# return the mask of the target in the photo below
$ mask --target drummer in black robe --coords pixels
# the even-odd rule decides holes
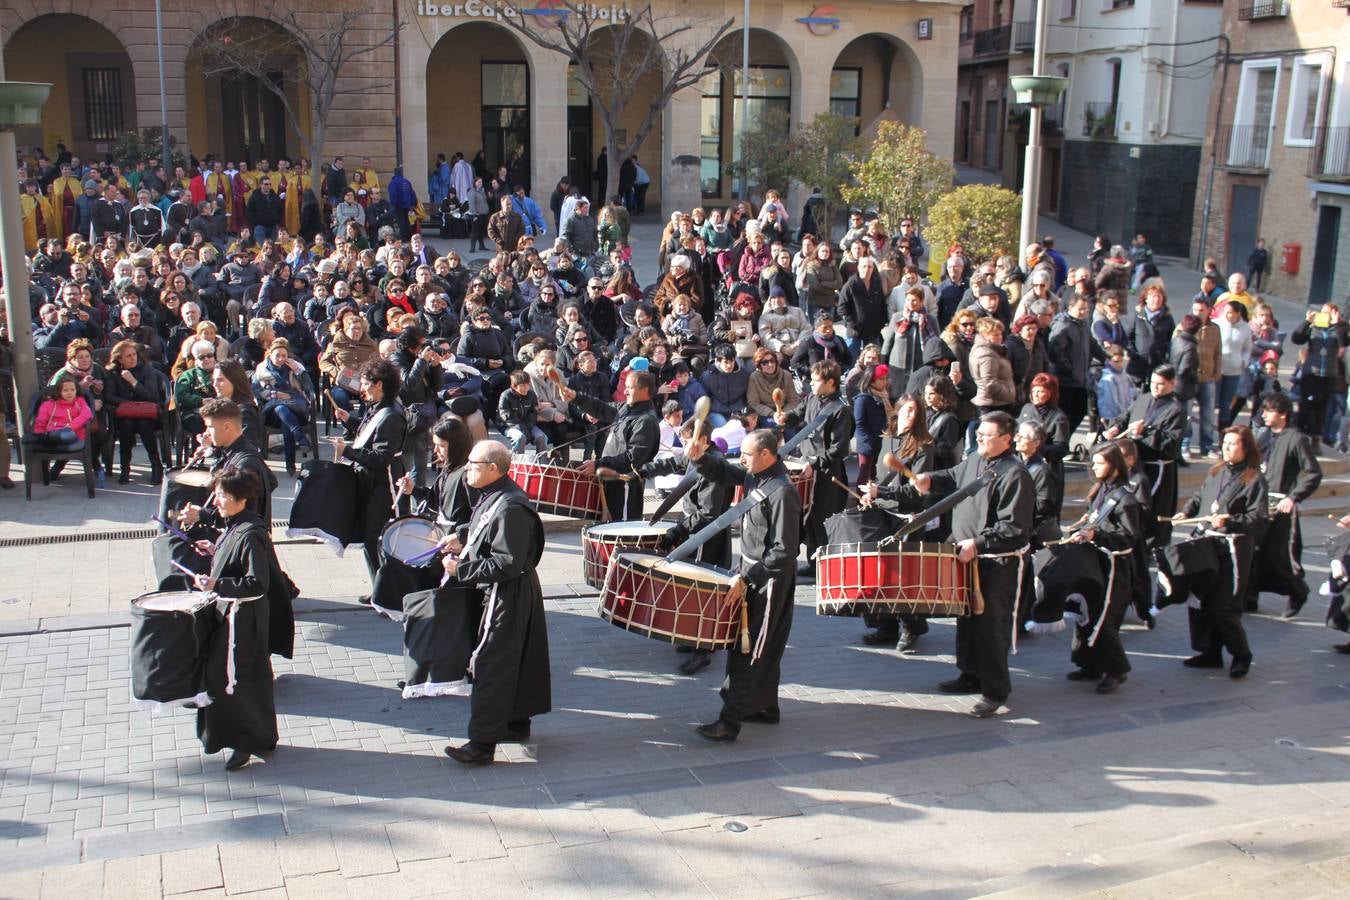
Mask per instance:
[[[274,562],[268,530],[257,515],[248,508],[248,500],[258,500],[263,487],[253,472],[230,467],[216,477],[212,503],[225,527],[214,546],[210,575],[197,575],[193,584],[198,590],[215,592],[220,597],[215,610],[215,628],[209,641],[203,673],[205,689],[212,702],[197,712],[197,733],[207,754],[227,749],[232,751],[224,766],[228,770],[240,769],[253,755],[274,750],[278,737],[269,649],[269,604],[276,591]]]
[[[742,440],[739,465],[703,452],[702,445],[690,447],[687,455],[705,478],[730,486],[743,483],[747,498],[757,498],[741,521],[741,549],[740,576],[732,592],[743,593],[748,617],[751,652],[743,652],[739,643],[729,647],[722,708],[717,720],[697,727],[698,734],[711,741],[735,741],[744,722],[777,724],[781,718],[778,694],[782,660],[792,624],[795,570],[800,541],[801,501],[777,452],[778,438],[773,432],[764,429],[753,431]]]
[[[610,478],[602,481],[602,490],[611,520],[637,520],[643,518],[644,480],[636,476],[639,468],[652,461],[660,448],[660,419],[652,398],[655,391],[655,378],[650,372],[630,371],[624,379],[624,403],[609,404],[569,391],[565,396],[584,412],[610,424],[604,447],[596,459],[584,461],[578,469],[586,476],[594,475],[599,469],[605,469],[618,475],[633,475],[630,479]]]
[[[1151,630],[1156,627],[1156,618],[1154,614],[1153,584],[1149,574],[1150,549],[1152,538],[1157,532],[1157,518],[1153,511],[1149,477],[1140,467],[1138,459],[1138,450],[1134,441],[1128,438],[1116,438],[1115,442],[1120,448],[1129,472],[1128,482],[1139,506],[1140,526],[1137,546],[1129,558],[1133,569],[1132,588],[1132,605],[1138,618]]]
[[[449,578],[443,583],[406,594],[402,599],[404,615],[405,678],[398,683],[406,698],[470,694],[467,676],[468,659],[477,640],[482,614],[482,591]],[[433,426],[431,436],[434,466],[439,471],[430,489],[415,489],[413,498],[423,505],[422,514],[430,516],[449,536],[469,523],[476,493],[467,483],[467,459],[474,440],[469,426],[457,416],[446,414]],[[439,565],[428,567],[439,580],[443,571]],[[382,581],[389,567],[382,567],[379,577]]]
[[[1302,539],[1297,507],[1314,495],[1321,482],[1322,471],[1314,449],[1313,438],[1288,425],[1294,406],[1284,393],[1270,393],[1263,399],[1261,413],[1267,428],[1261,432],[1259,442],[1266,483],[1276,506],[1265,535],[1257,551],[1254,566],[1254,583],[1247,597],[1246,611],[1256,611],[1259,591],[1267,591],[1289,597],[1284,618],[1295,617],[1305,604],[1310,592],[1301,561]]]
[[[734,485],[700,477],[684,496],[679,520],[667,530],[660,543],[660,552],[667,553],[709,524],[730,506]],[[699,564],[731,570],[732,542],[729,529],[715,535],[700,547],[693,560]],[[644,478],[684,474],[698,471],[686,456],[669,455],[640,466],[637,472]],[[700,429],[695,439],[696,421],[691,419],[682,425],[680,435],[686,448],[696,443],[700,445],[702,454],[720,459],[723,455],[711,441],[709,433]],[[689,658],[678,667],[681,674],[692,675],[710,665],[712,651],[707,649],[692,649]]]
[[[1086,607],[1075,628],[1071,660],[1078,668],[1067,676],[1071,681],[1099,680],[1095,692],[1108,695],[1126,681],[1131,667],[1120,639],[1119,628],[1131,600],[1134,568],[1129,557],[1135,552],[1141,535],[1139,503],[1129,482],[1127,465],[1119,445],[1105,442],[1092,450],[1091,467],[1096,481],[1088,496],[1088,514],[1082,528],[1069,535],[1068,543],[1093,543],[1101,554],[1110,554],[1100,562],[1107,578],[1101,595],[1085,597]]]
[[[1127,412],[1115,420],[1104,434],[1108,440],[1122,435],[1135,441],[1142,466],[1150,480],[1151,509],[1159,521],[1154,540],[1154,547],[1166,546],[1170,541],[1171,531],[1170,519],[1176,511],[1178,499],[1178,463],[1180,459],[1181,441],[1186,433],[1188,420],[1185,409],[1174,395],[1176,372],[1170,364],[1155,368],[1150,378],[1150,392],[1138,397]]]
[[[343,436],[332,438],[336,460],[349,462],[355,468],[361,490],[359,521],[361,522],[365,557],[372,584],[380,565],[380,540],[384,527],[393,515],[393,484],[403,473],[401,457],[407,430],[406,413],[397,398],[400,388],[400,371],[390,360],[375,358],[366,363],[360,374],[360,389],[367,411],[350,445]],[[334,411],[339,421],[346,422],[350,414],[339,408]],[[369,602],[369,597],[363,597],[362,602]]]
[[[1062,466],[1057,466],[1044,454],[1048,436],[1044,427],[1039,421],[1023,419],[1019,422],[1015,442],[1015,447],[1032,480],[1035,490],[1035,509],[1033,521],[1033,546],[1040,547],[1061,537],[1060,519],[1063,503],[1064,484],[1062,476]]]
[[[1343,531],[1331,539],[1327,550],[1330,561],[1329,577],[1321,591],[1330,598],[1326,620],[1328,626],[1343,632],[1350,631],[1350,613],[1346,606],[1346,594],[1350,587],[1350,515],[1346,515],[1337,520],[1337,526]],[[1350,655],[1350,642],[1332,646],[1337,653]]]
[[[883,464],[888,470],[884,479],[862,487],[863,505],[874,505],[883,510],[893,509],[898,491],[909,483],[909,477],[904,470],[914,474],[934,471],[936,454],[935,443],[927,428],[928,411],[918,394],[904,394],[895,404],[896,415],[897,449],[893,459],[884,456]],[[894,646],[899,652],[908,652],[914,649],[920,636],[929,632],[928,616],[920,613],[893,614],[885,613],[864,614],[864,623],[874,630],[863,634],[862,643],[871,646]],[[937,542],[945,540],[950,528],[950,516],[944,516],[930,523],[913,538],[920,541]]]
[[[1226,648],[1232,657],[1230,677],[1243,678],[1250,669],[1252,655],[1241,619],[1244,595],[1249,585],[1253,546],[1258,543],[1268,523],[1267,487],[1260,470],[1260,452],[1250,429],[1244,426],[1233,426],[1223,431],[1220,462],[1211,468],[1197,496],[1192,497],[1178,515],[1177,519],[1204,516],[1207,520],[1207,533],[1227,536],[1224,557],[1228,561],[1205,595],[1188,609],[1192,647],[1198,654],[1183,662],[1189,668],[1223,668],[1222,650]]]
[[[943,693],[982,695],[970,712],[979,719],[999,714],[1011,691],[1008,659],[1024,575],[1027,568],[1034,515],[1035,489],[1030,476],[1012,448],[1015,421],[1003,411],[982,415],[977,430],[977,451],[951,469],[916,476],[913,484],[903,490],[898,498],[902,508],[918,509],[975,481],[990,470],[994,480],[953,510],[951,539],[956,543],[960,562],[976,561],[984,612],[957,619],[956,662],[961,675],[938,686]]]
[[[211,399],[204,402],[199,411],[205,426],[201,436],[202,446],[210,448],[211,472],[217,475],[231,468],[251,473],[258,481],[259,491],[247,499],[248,509],[262,526],[268,537],[267,547],[274,564],[276,589],[268,610],[270,618],[268,633],[272,653],[292,659],[294,643],[294,618],[292,601],[300,592],[279,567],[270,539],[271,523],[271,492],[278,483],[258,449],[244,434],[242,409],[231,400]],[[225,530],[226,523],[214,502],[205,506],[188,504],[178,511],[177,519],[180,526],[196,544],[190,548],[174,535],[165,535],[170,551],[168,558],[157,552],[156,563],[162,589],[180,575],[168,562],[169,557],[197,572],[207,572],[211,561],[207,552]]]
[[[821,426],[800,445],[800,454],[814,471],[811,505],[801,530],[807,549],[807,560],[800,564],[797,574],[813,578],[815,552],[827,543],[825,521],[844,508],[847,495],[839,483],[846,483],[844,464],[849,454],[854,428],[852,411],[840,393],[841,373],[838,364],[831,360],[822,360],[811,365],[811,390],[793,410],[774,414],[774,421],[781,427],[801,428],[812,422],[823,412],[827,414]]]
[[[531,718],[552,709],[548,643],[541,588],[536,569],[545,547],[542,522],[523,490],[510,479],[511,451],[499,441],[481,441],[469,453],[466,479],[480,495],[468,524],[445,543],[450,553],[442,563],[449,580],[483,588],[487,593],[479,640],[468,663],[473,682],[467,743],[459,747],[447,746],[444,752],[461,764],[484,765],[493,762],[497,743],[528,741],[531,731]]]

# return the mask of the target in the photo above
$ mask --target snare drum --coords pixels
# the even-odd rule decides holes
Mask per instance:
[[[381,549],[385,557],[410,566],[425,567],[435,561],[435,555],[425,556],[432,548],[437,547],[445,536],[443,529],[430,519],[414,516],[396,518],[385,527],[381,535]]]
[[[373,608],[396,621],[402,621],[404,614],[403,604],[405,595],[435,587],[441,576],[441,567],[432,565],[438,560],[438,553],[424,559],[418,559],[439,545],[446,533],[434,521],[416,516],[407,516],[395,519],[386,526],[381,534],[380,547],[381,564],[372,583],[371,600]]]
[[[186,503],[204,506],[210,497],[213,474],[205,469],[183,469],[166,474],[161,489],[159,509],[159,519],[170,521],[170,513],[176,513]],[[161,525],[160,530],[165,531]]]
[[[924,614],[934,616],[963,616],[969,614],[973,584],[971,564],[958,562],[956,546],[936,543],[906,543],[883,548],[873,542],[828,545],[820,549],[817,559],[816,605],[818,614],[852,616],[867,614]]]
[[[573,469],[514,457],[509,474],[510,478],[520,486],[534,503],[539,513],[579,519],[601,520],[603,507],[600,481],[593,476],[586,476]]]
[[[197,591],[164,591],[145,594],[131,601],[130,667],[132,676],[132,697],[145,707],[165,704],[195,707],[208,705],[210,701],[204,690],[201,667],[205,661],[208,641],[217,623],[214,607],[215,595]]]
[[[601,591],[599,612],[602,618],[621,628],[662,641],[702,649],[713,650],[732,646],[740,635],[742,600],[728,600],[736,576],[714,568],[681,561],[672,561],[650,554],[618,552],[612,555]]]
[[[803,518],[810,513],[813,498],[815,474],[814,469],[802,460],[794,458],[783,461],[788,471],[790,481],[796,489],[800,499]],[[744,497],[744,485],[737,485],[734,490],[731,505],[739,503]]]
[[[668,525],[650,525],[641,521],[622,521],[589,526],[582,531],[584,581],[589,585],[598,588],[603,586],[610,557],[617,551],[657,551],[661,540],[668,531]]]

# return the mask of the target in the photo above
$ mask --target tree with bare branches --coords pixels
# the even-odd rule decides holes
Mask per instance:
[[[541,48],[564,55],[575,67],[575,76],[586,91],[601,120],[609,162],[603,200],[616,194],[621,163],[638,152],[675,94],[698,83],[705,74],[711,52],[734,25],[734,18],[721,22],[700,19],[684,9],[669,15],[657,15],[649,3],[630,5],[619,21],[599,20],[589,15],[588,3],[558,0],[547,13],[519,6],[500,7],[496,20]],[[637,127],[626,132],[620,142],[621,123],[642,78],[657,72],[661,80]]]
[[[334,4],[321,12],[300,11],[283,0],[260,0],[255,16],[226,13],[208,33],[203,51],[203,77],[250,75],[277,98],[289,122],[316,167],[323,161],[328,122],[343,74],[355,63],[369,59],[394,42],[405,22],[389,22],[383,6],[377,8],[374,1]],[[287,91],[289,86],[304,89],[295,92],[302,104],[307,98],[310,106],[310,128],[305,128],[303,110]],[[259,17],[281,27],[282,33],[256,26]],[[279,84],[271,75],[278,70],[284,74]]]

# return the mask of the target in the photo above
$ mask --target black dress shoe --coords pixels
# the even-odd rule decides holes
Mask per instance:
[[[494,761],[495,753],[495,745],[483,745],[471,741],[460,747],[447,746],[443,749],[446,755],[457,762],[466,765],[488,765]]]
[[[744,716],[743,721],[750,722],[775,725],[779,723],[781,719],[781,713],[778,707],[770,707],[750,715]]]
[[[971,709],[969,713],[972,717],[979,718],[988,718],[999,714],[1003,709],[1003,703],[988,697],[982,697]]]
[[[972,675],[962,674],[958,678],[942,682],[937,687],[940,692],[948,694],[974,694],[980,692],[980,681]]]
[[[121,472],[118,478],[118,483],[124,485],[130,483],[131,477],[130,472],[125,470]]]
[[[1231,664],[1229,673],[1231,678],[1238,679],[1245,677],[1250,670],[1252,659],[1251,654],[1243,657],[1234,658]]]
[[[902,632],[896,646],[897,651],[902,652],[908,652],[916,646],[919,636],[913,632],[907,631]]]
[[[678,670],[681,674],[688,675],[693,675],[705,668],[710,667],[711,657],[710,651],[695,651],[689,658],[680,664]]]
[[[1199,654],[1183,661],[1184,666],[1190,668],[1204,669],[1209,668],[1223,668],[1222,658],[1218,656],[1206,654]]]
[[[739,728],[719,718],[717,721],[699,726],[696,730],[700,736],[710,741],[719,742],[730,742],[735,741],[739,733]]]
[[[1107,674],[1101,678],[1095,689],[1098,694],[1109,694],[1115,691],[1117,687],[1127,681],[1127,675],[1123,674],[1119,675],[1113,675]]]
[[[1080,669],[1067,673],[1066,678],[1072,681],[1085,681],[1097,679],[1101,677],[1099,673],[1093,672],[1080,668]]]
[[[1295,618],[1300,612],[1306,602],[1306,597],[1301,601],[1296,601],[1291,600],[1288,606],[1282,616],[1282,618],[1287,620]]]
[[[1154,630],[1157,625],[1156,617],[1151,613],[1145,613],[1141,620],[1146,624],[1148,630]]]
[[[234,750],[226,761],[224,767],[226,771],[232,771],[243,767],[249,762],[251,754],[247,751],[241,750]]]
[[[864,645],[871,646],[895,646],[900,638],[899,632],[895,632],[884,630],[876,630],[866,633],[862,636],[861,641]]]

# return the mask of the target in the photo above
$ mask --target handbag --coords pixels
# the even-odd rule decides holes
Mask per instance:
[[[122,419],[157,420],[159,416],[159,408],[157,404],[151,401],[130,400],[119,403],[115,409],[115,418]]]

